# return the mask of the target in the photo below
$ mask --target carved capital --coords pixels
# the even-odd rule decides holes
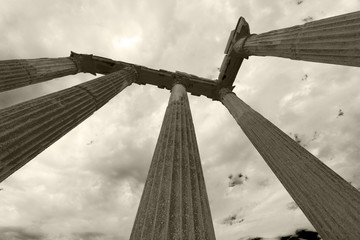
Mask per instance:
[[[137,68],[137,67],[133,65],[130,65],[122,69],[125,70],[135,75],[135,80],[136,78],[135,83],[139,78],[139,74],[140,70],[138,69]]]
[[[91,53],[90,55],[86,54],[79,54],[71,51],[70,59],[71,58],[77,66],[78,72],[90,73],[94,75],[96,75],[96,68],[95,63],[93,59],[93,55]]]
[[[258,34],[252,34],[247,36],[246,36],[240,39],[236,42],[235,43],[234,42],[233,49],[235,52],[236,53],[244,57],[244,58],[248,58],[249,55],[246,51],[245,53],[244,47],[245,43],[248,39],[249,37],[257,35]]]
[[[227,88],[221,88],[218,92],[218,99],[221,101],[225,95],[229,94],[233,94],[235,95],[234,91],[233,93],[231,89]]]

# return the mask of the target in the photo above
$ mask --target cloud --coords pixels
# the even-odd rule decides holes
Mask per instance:
[[[71,238],[69,239],[89,240],[112,240],[119,239],[119,236],[114,235],[110,234],[107,234],[99,232],[83,232],[79,233],[73,233],[72,236],[68,236]]]
[[[233,214],[225,218],[222,222],[222,224],[228,225],[232,226],[231,225],[240,223],[244,221],[244,219],[239,217],[235,214]]]
[[[295,234],[290,235],[286,236],[282,236],[278,238],[281,240],[291,240],[289,239],[298,240],[296,239],[303,240],[321,240],[321,239],[317,232],[312,231],[304,229],[299,229],[295,231]]]
[[[248,180],[248,177],[240,173],[239,174],[235,174],[235,175],[230,174],[228,178],[230,179],[229,183],[229,187],[233,187],[237,185],[241,185],[245,183],[244,182]]]
[[[297,210],[299,208],[297,204],[295,202],[291,202],[287,204],[287,208],[290,210]]]
[[[46,237],[41,233],[36,231],[30,230],[26,228],[22,227],[18,227],[12,226],[13,227],[7,226],[9,227],[1,226],[0,227],[0,240],[42,240]]]

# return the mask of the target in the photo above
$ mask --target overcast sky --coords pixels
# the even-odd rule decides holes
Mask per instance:
[[[151,1],[115,0],[92,1],[0,0],[0,60],[10,59],[70,56],[70,51],[101,56],[154,68],[173,71],[177,70],[213,79],[217,77],[229,34],[241,15],[249,22],[251,33],[259,33],[360,10],[360,2],[356,0],[323,1],[317,0],[280,0],[276,1],[252,0]],[[16,239],[47,240],[59,239],[80,240],[125,240],[129,237],[169,96],[169,92],[152,86],[140,86],[134,84],[126,89],[93,115],[6,180],[0,184],[0,240]],[[244,61],[236,79],[234,92],[242,99],[305,147],[327,165],[356,187],[360,188],[360,121],[359,68],[288,60],[270,57],[252,57]],[[313,228],[222,104],[203,97],[189,96],[217,240],[236,240],[251,237],[274,238],[292,233],[301,228]],[[94,78],[88,74],[79,74],[0,94],[1,108],[66,88]]]

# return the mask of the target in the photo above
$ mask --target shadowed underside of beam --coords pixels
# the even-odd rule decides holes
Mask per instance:
[[[22,103],[0,110],[0,182],[5,179],[21,167],[91,115],[126,87],[136,80],[137,75],[134,69],[128,68],[67,89]]]
[[[234,48],[236,52],[245,56],[272,56],[315,62],[354,66],[360,67],[360,12],[356,12],[319,20],[296,26],[272,31],[260,34],[255,34],[240,40],[235,44]]]
[[[184,239],[215,240],[215,236],[212,221],[203,175],[190,109],[185,88],[181,84],[176,84],[173,88],[156,147],[134,224],[130,239],[133,240],[141,240],[148,239],[155,240]]]
[[[21,87],[46,81],[56,78],[64,77],[65,76],[75,74],[78,72],[77,66],[73,60],[69,57],[64,57],[62,58],[47,58],[31,59],[9,60],[0,61],[0,92],[18,88]]]
[[[233,116],[246,135],[273,171],[283,185],[324,240],[358,240],[360,235],[360,192],[305,149],[284,133],[272,123],[252,109],[227,88],[221,91],[221,101]]]

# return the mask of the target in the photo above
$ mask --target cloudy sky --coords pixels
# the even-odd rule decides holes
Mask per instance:
[[[185,0],[170,1],[164,0],[148,1],[127,0],[121,1],[110,0],[96,1],[0,0],[0,60],[10,59],[69,56],[71,51],[101,56],[158,69],[177,70],[213,79],[217,77],[227,39],[241,15],[248,21],[252,33],[259,33],[360,10],[360,2],[356,0],[323,1],[317,0],[288,0],[268,1],[262,0],[224,1],[206,0],[195,1]],[[169,92],[152,86],[131,85],[105,106],[10,177],[0,184],[0,240],[16,239],[47,240],[60,239],[81,240],[125,240],[129,237],[169,96]],[[235,83],[236,94],[292,137],[353,185],[360,188],[360,147],[359,143],[360,123],[359,68],[297,61],[268,57],[251,57],[243,63]],[[270,239],[293,233],[296,229],[313,228],[222,104],[203,97],[189,96],[216,234],[218,240],[233,240],[261,237]],[[88,74],[79,74],[0,94],[0,107],[4,108],[23,101],[57,91],[94,78]]]

